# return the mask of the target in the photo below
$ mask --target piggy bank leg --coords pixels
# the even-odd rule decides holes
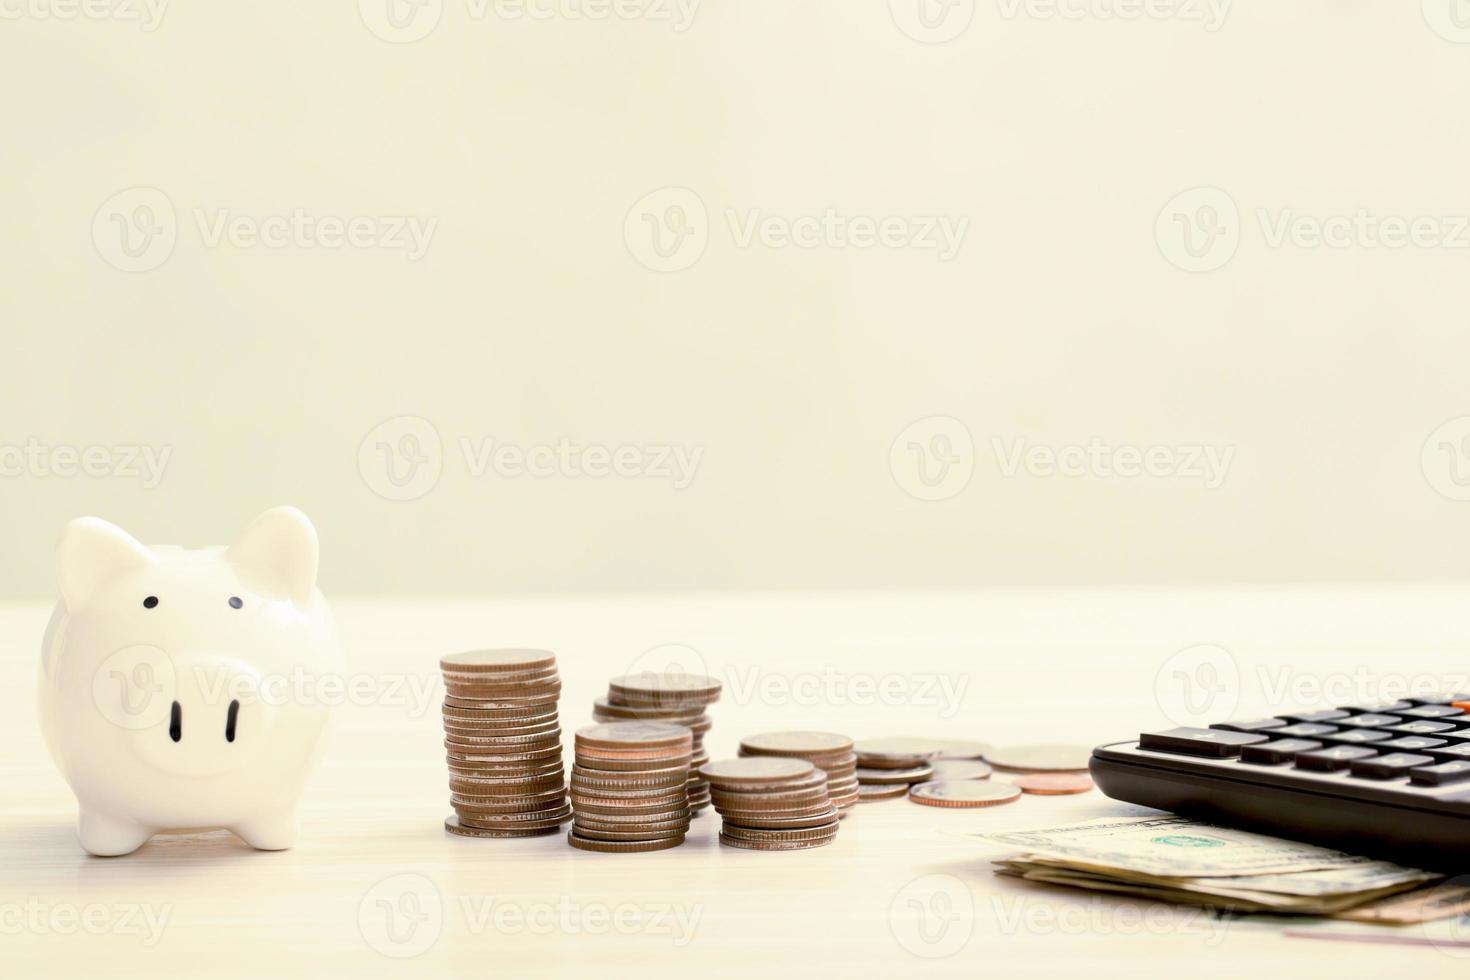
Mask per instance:
[[[79,816],[78,834],[81,845],[89,854],[105,857],[125,855],[135,851],[148,841],[153,834],[153,830],[134,823],[106,816],[83,808]]]
[[[295,845],[298,834],[298,825],[295,811],[282,814],[270,814],[237,824],[229,828],[236,835],[252,847],[262,850],[285,850]]]

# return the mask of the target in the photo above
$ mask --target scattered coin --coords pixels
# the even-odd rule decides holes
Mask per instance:
[[[1019,775],[1012,781],[1026,793],[1038,795],[1067,795],[1084,793],[1090,791],[1094,785],[1088,774],[1071,772],[1058,773],[1032,773]]]
[[[988,762],[998,769],[1021,772],[1084,771],[1088,769],[1092,750],[1085,746],[1050,744],[1037,745],[1011,746],[993,749],[986,757]]]
[[[983,761],[950,759],[937,759],[930,763],[933,779],[944,780],[983,779],[989,778],[993,771],[991,765]]]
[[[940,739],[941,751],[936,758],[942,760],[974,760],[985,759],[994,747],[988,743],[966,740]]]
[[[899,768],[912,767],[939,756],[944,744],[934,739],[905,736],[861,740],[854,745],[860,767],[875,768]]]
[[[860,784],[877,785],[909,784],[926,781],[934,776],[935,770],[931,764],[926,763],[916,767],[897,769],[858,768],[855,773]]]
[[[886,799],[900,798],[908,795],[909,785],[905,783],[894,785],[870,784],[862,784],[859,788],[859,803],[865,803],[875,802]]]
[[[954,781],[932,781],[911,786],[908,798],[913,802],[930,806],[950,808],[975,808],[1011,803],[1022,795],[1020,788],[1006,783],[972,780]]]

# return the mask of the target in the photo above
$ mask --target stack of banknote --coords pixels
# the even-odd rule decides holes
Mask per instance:
[[[1036,831],[976,834],[978,839],[1019,848],[1020,852],[996,861],[997,872],[1034,881],[1245,912],[1309,915],[1401,925],[1470,913],[1470,878],[1455,878],[1315,846],[1203,823],[1174,815],[1094,821]]]

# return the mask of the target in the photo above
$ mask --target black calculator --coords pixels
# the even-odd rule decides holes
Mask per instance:
[[[1183,727],[1141,734],[1138,739],[1094,748],[1089,768],[1099,788],[1112,798],[1450,874],[1470,871],[1470,692],[1433,697],[1413,697],[1391,703],[1278,713],[1274,717],[1221,722],[1206,728]]]

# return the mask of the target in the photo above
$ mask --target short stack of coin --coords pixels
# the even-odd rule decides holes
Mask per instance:
[[[931,779],[934,773],[929,761],[941,756],[942,744],[935,740],[911,737],[891,737],[859,741],[855,746],[857,760],[856,777],[859,783],[860,800],[865,803],[908,795],[911,786]]]
[[[859,784],[857,776],[857,759],[852,738],[836,733],[815,731],[787,731],[754,735],[741,740],[739,752],[741,757],[763,756],[805,759],[825,772],[828,781],[827,789],[830,800],[838,809],[838,816],[843,818],[859,799]]]
[[[553,833],[572,816],[566,795],[557,702],[561,687],[553,652],[517,649],[476,651],[445,656],[440,661],[446,692],[442,711],[454,815],[446,819],[446,829],[455,835],[486,838],[527,837]]]
[[[613,678],[610,682],[608,696],[594,702],[593,718],[597,721],[612,722],[636,720],[682,725],[689,728],[693,737],[693,752],[688,790],[691,810],[696,815],[710,805],[709,786],[698,773],[699,767],[710,759],[702,742],[713,725],[706,712],[707,706],[718,701],[723,686],[717,678],[678,672],[642,672]]]
[[[834,841],[839,824],[838,811],[827,794],[828,775],[804,759],[787,757],[752,756],[711,762],[701,768],[711,787],[713,804],[722,817],[720,840],[726,846],[757,850],[792,850],[819,847]]]
[[[575,737],[575,764],[571,777],[571,798],[574,811],[573,826],[568,835],[569,845],[583,850],[605,852],[644,852],[676,847],[684,841],[691,817],[687,791],[693,736],[686,726],[653,722],[619,721],[580,728]]]

